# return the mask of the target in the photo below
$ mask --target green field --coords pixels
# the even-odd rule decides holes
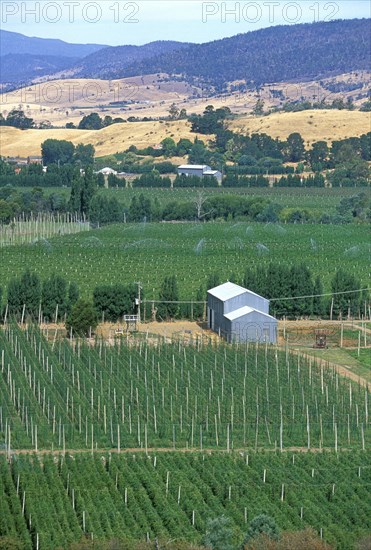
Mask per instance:
[[[36,327],[29,326],[26,330],[11,325],[0,329],[1,366],[0,381],[0,510],[0,535],[19,540],[22,550],[66,548],[85,537],[95,541],[126,537],[126,548],[132,548],[130,540],[160,540],[171,549],[170,541],[202,542],[207,520],[225,515],[232,523],[237,550],[249,523],[257,514],[268,513],[282,530],[300,530],[310,525],[337,549],[348,550],[369,533],[371,513],[369,495],[371,464],[370,394],[368,389],[339,376],[336,371],[316,364],[314,360],[264,346],[205,345],[200,341],[189,344],[139,341],[127,344],[119,339],[112,346],[98,340],[94,347],[81,340],[73,345],[64,339],[49,342]],[[54,451],[55,455],[37,454],[43,449]],[[33,455],[20,454],[20,450],[34,451]]]
[[[37,329],[30,328],[25,331],[14,326],[0,331],[2,355],[0,443],[19,449],[37,449],[145,448],[153,447],[202,449],[209,447],[219,449],[247,448],[328,447],[366,448],[371,446],[371,428],[368,424],[368,411],[371,405],[368,390],[339,377],[335,371],[315,365],[314,361],[263,346],[195,346],[140,342],[132,348],[119,341],[113,346],[100,342],[94,348],[83,342],[74,350],[66,340],[57,340],[55,345],[48,342]]]
[[[273,515],[280,530],[299,530],[309,525],[339,549],[350,550],[356,541],[368,534],[371,527],[371,511],[369,493],[371,466],[370,454],[358,453],[295,454],[253,453],[248,455],[160,453],[126,455],[97,454],[93,457],[81,454],[55,457],[46,455],[41,461],[31,456],[21,456],[8,464],[0,456],[0,482],[2,486],[0,505],[1,520],[0,533],[18,539],[25,550],[38,547],[42,550],[64,548],[85,536],[94,541],[124,536],[130,549],[130,540],[146,540],[202,542],[207,520],[225,515],[231,520],[236,548],[243,538],[248,523],[262,512]],[[171,548],[170,542],[165,542],[160,548]]]
[[[336,269],[341,267],[352,273],[366,286],[368,282],[368,235],[363,226],[349,225],[336,227],[325,225],[293,225],[263,224],[243,222],[217,222],[213,223],[146,223],[113,225],[85,233],[56,237],[33,244],[9,247],[0,250],[0,280],[4,287],[12,277],[22,273],[27,267],[44,278],[56,272],[68,281],[75,281],[83,294],[90,295],[97,284],[126,283],[142,281],[146,299],[157,299],[160,286],[166,275],[173,274],[177,276],[181,299],[195,300],[197,289],[205,284],[209,275],[218,271],[222,280],[227,280],[233,273],[237,280],[242,279],[246,268],[273,262],[291,265],[304,261],[314,274],[322,277],[326,291],[330,291],[330,281]]]

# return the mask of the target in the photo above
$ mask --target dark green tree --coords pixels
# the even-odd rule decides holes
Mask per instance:
[[[14,316],[15,318],[19,319],[22,313],[23,305],[22,286],[20,280],[16,278],[12,278],[9,282],[7,289],[7,295],[8,311],[10,316]]]
[[[311,315],[312,311],[312,294],[313,286],[312,275],[309,269],[305,264],[291,266],[290,275],[291,297],[307,296],[305,298],[293,299],[287,302],[288,310],[292,316],[302,317]]]
[[[256,270],[255,270],[251,268],[247,268],[245,271],[243,279],[243,284],[244,288],[246,288],[252,291],[257,293],[258,291],[258,287],[257,274]]]
[[[371,97],[369,97],[367,101],[362,104],[360,108],[360,111],[367,112],[371,112]]]
[[[233,540],[234,533],[233,532],[231,520],[223,515],[217,518],[213,519],[208,519],[206,527],[206,533],[204,537],[204,545],[208,548],[215,550],[234,550],[235,546]]]
[[[184,155],[188,154],[191,149],[193,144],[192,141],[186,138],[181,138],[177,143],[177,155],[182,156],[186,156]]]
[[[152,214],[152,204],[151,199],[146,197],[142,193],[139,197],[135,196],[132,199],[129,209],[129,216],[131,221],[150,221]]]
[[[72,181],[71,192],[69,201],[68,205],[70,213],[81,213],[81,200],[82,186],[83,184],[81,176],[76,176]]]
[[[84,167],[94,164],[95,147],[91,144],[78,144],[75,149],[74,158],[74,162],[78,163]]]
[[[114,322],[121,318],[124,314],[131,314],[135,312],[135,300],[137,293],[137,288],[133,285],[126,286],[121,284],[114,285],[100,285],[94,288],[93,299],[94,305],[100,317],[104,316],[105,320]]]
[[[102,173],[98,173],[97,176],[97,186],[100,188],[104,188],[105,184],[105,179],[103,174]]]
[[[69,314],[71,310],[73,305],[78,301],[79,297],[79,291],[77,283],[73,282],[71,282],[68,288],[67,305],[67,311]]]
[[[204,304],[202,303],[198,303],[193,305],[193,317],[196,319],[200,319],[203,317],[204,311]],[[196,301],[199,302],[204,302],[206,299],[206,294],[205,289],[203,285],[201,285],[197,291],[196,296]]]
[[[257,537],[262,534],[267,535],[270,539],[275,540],[279,540],[279,531],[275,521],[271,516],[265,514],[261,514],[253,519],[250,523],[246,534],[244,540],[243,544],[246,544],[252,541]]]
[[[160,302],[158,305],[158,309],[157,313],[160,318],[164,319],[175,318],[179,311],[179,303],[165,303],[168,302],[176,302],[179,300],[179,296],[176,278],[175,275],[165,277],[160,290],[159,297]]]
[[[329,149],[326,141],[319,141],[313,143],[311,148],[307,154],[308,159],[311,166],[314,171],[320,171],[324,168],[329,155]]]
[[[188,159],[189,163],[194,164],[203,164],[208,162],[209,160],[210,153],[206,147],[203,141],[199,140],[200,139],[195,138],[194,143],[191,148],[189,152]]]
[[[83,299],[79,299],[72,307],[71,311],[67,318],[66,325],[67,334],[71,334],[79,336],[88,336],[95,331],[98,324],[97,313],[92,303]]]
[[[21,278],[21,291],[23,299],[23,302],[26,306],[26,313],[36,319],[38,315],[41,301],[41,283],[39,278],[37,274],[33,273],[28,269],[27,269]]]
[[[28,129],[34,127],[34,120],[26,116],[23,110],[17,109],[12,109],[9,113],[6,119],[6,125],[15,127],[21,129]]]
[[[323,292],[323,287],[322,282],[320,276],[317,276],[314,282],[313,291],[313,315],[320,317],[324,316],[326,312],[326,307],[324,297],[322,296]]]
[[[41,148],[43,160],[44,165],[48,166],[51,164],[55,164],[59,166],[72,163],[75,151],[75,147],[73,143],[65,140],[52,139],[48,139],[42,143]]]
[[[61,277],[59,275],[53,274],[50,278],[44,281],[42,285],[42,311],[43,317],[50,321],[54,321],[58,304],[58,314],[57,319],[62,319],[67,311],[67,285],[65,280]]]
[[[14,173],[14,169],[4,160],[0,157],[0,176],[13,175]]]
[[[221,284],[221,278],[219,273],[218,272],[214,272],[210,274],[207,280],[206,288],[209,290],[218,286]]]
[[[331,282],[333,305],[333,315],[345,317],[349,314],[352,316],[359,316],[362,296],[359,291],[361,288],[360,282],[355,277],[355,276],[340,268],[336,273]]]
[[[93,173],[93,169],[90,166],[85,169],[85,173],[83,179],[81,190],[81,213],[87,215],[89,214],[90,203],[97,189],[97,185],[96,180]]]
[[[266,288],[259,289],[258,293],[270,299],[272,299],[271,308],[275,315],[278,316],[287,315],[290,310],[289,300],[284,298],[291,298],[292,296],[290,278],[290,269],[286,266],[279,264],[270,263],[266,271],[265,282]],[[259,276],[257,278],[259,281]]]
[[[103,128],[104,124],[103,120],[101,118],[98,113],[91,113],[91,114],[84,116],[81,120],[78,126],[79,129],[94,130],[98,130],[102,128]]]
[[[163,148],[162,149],[163,155],[166,157],[171,157],[175,155],[177,151],[177,147],[175,142],[172,138],[168,137],[164,139],[161,142]]]
[[[7,291],[7,299],[9,310],[9,314],[14,316],[19,319],[25,305],[25,314],[34,318],[37,319],[41,300],[41,286],[39,277],[28,269],[23,274],[20,279],[15,278],[10,280]]]
[[[304,159],[305,152],[304,141],[299,133],[296,132],[289,135],[287,139],[286,149],[285,151],[286,155],[286,159],[291,162],[297,162]]]
[[[12,219],[15,215],[16,211],[15,210],[15,205],[5,200],[0,199],[0,224],[9,224]]]

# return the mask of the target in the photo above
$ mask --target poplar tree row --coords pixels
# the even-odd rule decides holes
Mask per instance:
[[[360,318],[369,314],[370,298],[368,291],[362,289],[361,282],[352,274],[342,269],[337,270],[331,281],[331,293],[325,293],[322,281],[320,276],[314,277],[311,271],[305,264],[290,266],[271,263],[253,268],[247,268],[242,279],[231,273],[229,280],[271,300],[270,312],[275,316],[294,318],[314,316],[336,318],[349,316]],[[79,291],[75,282],[67,283],[63,278],[55,274],[43,281],[34,273],[27,269],[21,277],[11,279],[5,294],[0,286],[0,309],[2,315],[20,320],[30,317],[35,320],[51,322],[64,320],[71,311],[73,305],[78,301]],[[145,289],[141,290],[142,310],[148,320],[155,312],[157,320],[176,318],[202,319],[204,312],[204,304],[207,299],[206,291],[226,281],[216,272],[210,274],[206,284],[199,287],[195,295],[181,300],[177,277],[173,275],[165,277],[161,285],[158,297],[152,304],[148,299],[147,304],[143,301]],[[137,313],[137,287],[133,284],[97,285],[92,291],[92,304],[99,319],[116,322],[126,314]],[[156,312],[152,309],[156,305]]]
[[[7,316],[20,320],[24,317],[30,317],[36,319],[44,320],[49,322],[62,320],[70,311],[73,305],[79,299],[79,291],[76,283],[72,282],[68,284],[67,281],[58,275],[53,274],[48,279],[41,281],[38,275],[27,269],[20,277],[11,279],[8,285],[6,297],[2,309],[3,313],[3,317]],[[2,293],[0,288],[0,307]]]

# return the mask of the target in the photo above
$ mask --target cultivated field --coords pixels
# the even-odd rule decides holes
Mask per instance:
[[[73,347],[65,340],[48,341],[38,329],[30,327],[26,330],[9,326],[0,331],[2,358],[0,436],[6,449],[52,449],[141,448],[239,449],[328,448],[336,449],[345,448],[366,449],[371,445],[371,430],[369,423],[370,396],[368,389],[313,360],[263,345],[230,346],[222,342],[212,347],[199,341],[194,347],[186,344],[139,341],[128,345],[118,339],[114,345],[99,341],[95,347],[81,341]]]
[[[281,529],[299,529],[309,525],[339,549],[348,550],[358,538],[368,533],[371,515],[368,495],[371,435],[369,423],[370,395],[368,389],[307,358],[264,346],[203,345],[200,340],[196,346],[139,341],[128,346],[119,340],[113,345],[98,341],[95,348],[83,341],[73,345],[65,340],[48,341],[37,328],[9,326],[0,330],[2,354],[0,441],[4,457],[0,457],[0,476],[5,493],[0,502],[2,534],[19,538],[24,548],[54,549],[80,539],[85,534],[95,540],[123,536],[134,539],[174,539],[201,542],[207,519],[225,515],[232,521],[236,542],[241,538],[248,522],[262,511],[272,515]],[[26,449],[37,452],[31,456],[23,456]]]
[[[147,299],[157,299],[160,286],[166,275],[173,274],[177,276],[181,298],[187,300],[195,299],[197,290],[201,284],[205,285],[210,274],[219,273],[222,280],[228,280],[232,274],[241,280],[246,268],[271,262],[284,262],[289,265],[304,261],[314,274],[322,276],[326,292],[330,291],[330,281],[336,269],[344,266],[367,286],[368,278],[368,236],[363,226],[351,225],[339,226],[336,232],[331,225],[291,224],[285,225],[242,222],[188,223],[144,223],[113,225],[85,233],[51,238],[37,246],[29,245],[6,247],[1,250],[0,279],[5,286],[11,278],[22,273],[26,266],[44,278],[56,272],[68,281],[75,281],[84,295],[90,295],[97,284],[142,282]]]
[[[20,456],[8,466],[4,458],[0,457],[0,478],[6,492],[0,502],[2,532],[20,538],[23,550],[30,550],[38,545],[41,550],[53,550],[86,537],[98,544],[100,539],[118,537],[129,539],[125,548],[130,548],[130,539],[152,540],[159,539],[160,547],[171,548],[181,539],[200,543],[206,530],[206,520],[224,515],[231,520],[236,545],[241,542],[251,520],[262,512],[273,515],[280,529],[298,530],[310,525],[329,542],[334,542],[339,550],[349,550],[355,541],[369,534],[371,516],[369,492],[371,466],[370,453],[354,452],[315,454],[292,453],[238,454],[167,453],[151,452],[148,456],[137,452],[125,455],[98,453],[94,456],[83,454],[53,456],[47,455],[40,459],[30,456]]]

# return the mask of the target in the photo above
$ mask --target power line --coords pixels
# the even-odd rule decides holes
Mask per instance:
[[[362,292],[371,290],[370,288],[365,288],[361,289],[345,291],[343,291],[328,293],[307,295],[292,297],[275,298],[269,300],[271,301],[286,300],[291,300],[309,298],[315,297],[330,296],[348,294]]]
[[[270,302],[279,300],[282,301],[302,299],[309,298],[319,297],[340,295],[356,293],[367,291],[371,291],[371,288],[367,287],[369,288],[365,288],[354,290],[343,291],[327,293],[306,295],[291,297],[273,298],[269,300]],[[173,303],[181,304],[185,303],[187,304],[191,303],[196,304],[206,304],[208,301],[188,300],[176,300],[172,301],[168,300],[153,299],[142,300],[142,303],[162,303],[175,304]]]

